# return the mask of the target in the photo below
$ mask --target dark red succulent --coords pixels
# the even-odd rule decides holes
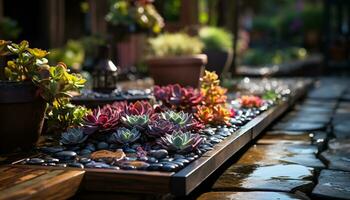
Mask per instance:
[[[164,87],[156,86],[154,88],[154,94],[157,100],[162,101],[163,105],[173,109],[182,110],[186,111],[193,112],[197,105],[201,104],[203,97],[200,91],[191,87],[182,87],[178,84],[173,84],[175,85],[162,86]]]
[[[119,122],[120,118],[120,110],[114,108],[110,105],[106,105],[101,108],[98,108],[94,110],[91,114],[87,115],[84,119],[84,124],[86,132],[86,133],[90,134],[97,131],[102,132],[106,132],[116,128]]]
[[[168,120],[162,119],[158,119],[156,120],[152,120],[152,122],[148,125],[146,133],[149,137],[156,138],[158,138],[164,136],[165,134],[169,134],[173,132],[175,130],[179,130],[179,127],[174,125],[173,123]]]
[[[126,105],[124,113],[126,115],[144,115],[151,116],[154,112],[154,110],[152,106],[149,102],[145,101],[138,101],[134,103],[130,103],[127,107]]]

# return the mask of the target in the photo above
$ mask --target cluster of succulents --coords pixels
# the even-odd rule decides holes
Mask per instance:
[[[166,134],[158,140],[158,143],[164,148],[172,152],[183,153],[184,153],[192,151],[197,148],[200,143],[201,145],[201,143],[203,139],[199,134],[194,134],[190,132],[175,131],[171,134]]]
[[[228,108],[228,106],[226,103],[227,98],[226,94],[227,90],[219,85],[221,81],[218,79],[218,75],[214,72],[205,71],[205,75],[201,79],[201,91],[203,95],[203,104],[197,107],[196,117],[203,123],[208,124],[212,124],[216,125],[223,124],[229,124],[229,119],[235,115],[234,111]]]
[[[252,95],[245,95],[239,98],[239,102],[241,106],[241,107],[246,108],[258,108],[262,106],[263,105],[263,101],[260,97]]]
[[[169,108],[174,109],[179,111],[181,110],[185,111],[192,112],[196,109],[196,106],[202,103],[202,99],[203,97],[200,91],[191,87],[182,87],[178,84],[173,84],[175,85],[161,86],[155,86],[154,89],[154,96],[155,96],[157,100],[161,101],[163,105]]]

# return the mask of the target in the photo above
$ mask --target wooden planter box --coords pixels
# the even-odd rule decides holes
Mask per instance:
[[[179,171],[175,172],[134,171],[130,170],[96,169],[80,169],[86,172],[80,186],[80,189],[85,192],[115,192],[147,194],[171,194],[177,196],[183,196],[187,195],[192,191],[222,165],[226,161],[257,136],[276,119],[295,103],[296,100],[306,93],[307,88],[303,87],[293,93],[287,101],[283,101],[277,105],[264,112],[243,126],[241,128],[221,142],[215,145],[213,150],[207,152],[197,159]],[[18,161],[14,163],[18,167],[38,169],[68,169],[77,170],[77,168],[65,168],[25,165],[17,165]]]

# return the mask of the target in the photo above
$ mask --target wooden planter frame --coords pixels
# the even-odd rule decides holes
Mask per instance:
[[[129,193],[152,194],[171,194],[175,196],[183,196],[187,195],[221,166],[226,161],[257,136],[276,119],[280,116],[298,100],[302,96],[307,92],[306,84],[305,87],[298,89],[291,94],[288,100],[284,101],[264,112],[243,126],[238,130],[221,142],[215,145],[213,150],[208,151],[196,160],[177,172],[159,172],[149,171],[101,169],[80,169],[86,172],[80,187],[83,191],[92,192],[118,192]],[[65,168],[25,165],[15,164],[21,161],[13,163],[16,167],[39,169],[66,169],[77,170],[77,168]]]

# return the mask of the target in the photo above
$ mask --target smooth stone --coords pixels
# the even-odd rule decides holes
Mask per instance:
[[[55,165],[58,167],[67,167],[67,164],[63,163],[59,163]]]
[[[168,151],[164,149],[159,149],[161,150],[153,150],[149,151],[149,155],[158,159],[162,159],[167,157],[168,155]]]
[[[166,158],[159,160],[159,162],[170,162],[174,160],[174,158]]]
[[[51,147],[44,147],[40,148],[41,151],[45,153],[52,154],[54,154],[65,150],[65,147],[61,146],[55,146]]]
[[[137,159],[137,157],[127,157],[129,156],[126,157],[122,160],[129,161],[136,161]]]
[[[179,167],[181,168],[185,166],[185,164],[181,162],[175,161],[170,162],[174,164],[175,164]]]
[[[45,161],[47,163],[58,163],[59,161],[59,159],[55,158],[46,158]]]
[[[120,148],[120,146],[116,144],[110,144],[109,147],[109,149],[115,150]]]
[[[92,160],[89,158],[87,158],[83,157],[79,159],[79,163],[80,162],[84,164],[91,162]]]
[[[341,150],[333,151],[331,150],[327,150],[323,152],[320,154],[320,158],[328,163],[328,168],[331,169],[337,170],[350,171],[350,151],[349,149],[345,151]]]
[[[219,143],[223,140],[217,138],[214,136],[213,136],[209,138],[210,142],[214,144]]]
[[[46,166],[56,166],[56,163],[44,163],[41,165]]]
[[[173,158],[176,159],[182,158],[183,159],[186,157],[180,154],[174,154]]]
[[[69,168],[70,167],[79,168],[83,169],[84,167],[85,166],[81,163],[77,163],[76,162],[72,163],[68,163]]]
[[[86,149],[90,150],[92,152],[96,151],[96,148],[94,144],[90,143],[88,143],[85,148]]]
[[[190,163],[190,161],[186,159],[182,158],[177,158],[179,159],[175,159],[174,161],[179,162],[186,164]]]
[[[124,161],[119,163],[118,162],[118,166],[123,169],[137,169],[142,170],[146,169],[151,165],[147,163],[142,161]]]
[[[185,158],[191,162],[195,160],[197,158],[191,157],[187,157]]]
[[[154,164],[150,164],[147,169],[148,170],[152,170],[150,171],[156,170],[160,170],[163,166],[163,164],[159,163],[152,163]]]
[[[161,168],[161,170],[169,172],[174,171],[178,168],[178,166],[173,164],[165,163]]]
[[[144,156],[140,157],[138,157],[137,160],[147,162],[148,161],[148,157]]]
[[[80,150],[80,147],[78,146],[72,146],[66,149],[69,151],[75,151],[76,152]]]
[[[77,153],[73,151],[63,151],[56,153],[55,156],[60,159],[65,160],[69,160],[74,159],[77,155]]]
[[[282,192],[259,191],[243,192],[228,192],[224,191],[226,192],[210,192],[202,194],[197,200],[305,200],[305,199],[294,194]]]
[[[85,164],[85,167],[88,168],[110,168],[110,165],[106,164],[107,163],[99,162],[92,161],[90,162]]]
[[[312,190],[313,184],[312,180],[313,176],[313,169],[299,165],[273,165],[269,166],[249,165],[241,165],[235,164],[225,171],[216,182],[213,187],[214,190],[264,190],[273,191],[290,192],[296,190],[296,189],[303,192],[309,192]]]
[[[97,149],[99,150],[103,150],[108,149],[109,145],[108,143],[104,142],[99,142],[97,145]]]
[[[215,133],[215,129],[211,128],[206,128],[208,129],[203,130],[203,133],[207,135],[214,135]]]
[[[81,150],[79,154],[85,156],[89,155],[93,152],[92,151],[88,149],[85,149]]]
[[[102,160],[107,162],[110,163],[114,161],[118,161],[121,160],[126,157],[125,153],[121,150],[118,150],[114,152],[113,151],[103,150],[98,150],[100,151],[96,151],[91,154],[90,158],[94,160]]]
[[[38,158],[31,158],[27,161],[26,162],[27,164],[38,165],[40,165],[44,163],[46,161],[44,159]]]
[[[137,151],[135,149],[129,148],[125,148],[123,149],[125,153],[136,153]]]
[[[158,160],[156,158],[152,157],[148,157],[148,158],[147,162],[150,163],[158,163]]]
[[[311,193],[312,197],[316,199],[350,199],[350,172],[337,171],[329,170],[322,170],[318,179],[318,183]]]
[[[142,147],[142,145],[138,143],[136,143],[132,145],[131,148],[133,149],[137,149],[138,147]]]

